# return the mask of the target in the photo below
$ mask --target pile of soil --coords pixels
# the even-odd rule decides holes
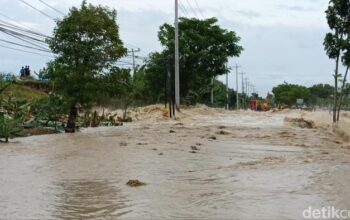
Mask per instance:
[[[287,117],[283,120],[293,126],[299,127],[301,128],[305,128],[312,129],[316,127],[315,122],[311,120],[307,120],[303,118],[289,118]]]

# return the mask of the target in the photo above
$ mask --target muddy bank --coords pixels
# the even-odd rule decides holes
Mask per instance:
[[[294,219],[300,219],[303,210],[310,206],[317,207],[327,206],[350,207],[350,202],[346,194],[349,190],[349,178],[345,174],[349,171],[350,149],[343,148],[347,143],[338,140],[334,133],[326,129],[312,129],[305,129],[289,125],[283,121],[285,117],[296,118],[300,117],[301,112],[269,113],[241,112],[227,112],[208,109],[186,109],[179,115],[177,120],[164,120],[157,110],[150,109],[138,113],[139,120],[121,127],[110,127],[91,129],[84,129],[81,133],[38,136],[17,139],[11,143],[0,146],[0,218],[9,219],[40,219],[105,218],[138,219],[179,218]],[[146,183],[139,187],[131,187],[127,184],[131,180],[135,180],[129,183]]]

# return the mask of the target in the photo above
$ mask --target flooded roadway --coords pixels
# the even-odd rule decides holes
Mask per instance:
[[[218,114],[198,114],[194,117],[186,117],[179,122],[164,122],[160,120],[138,122],[115,128],[86,129],[80,133],[42,136],[17,139],[12,143],[0,146],[0,219],[105,219],[135,219],[184,218],[274,219],[302,219],[302,211],[310,206],[315,207],[333,206],[350,209],[349,189],[350,153],[346,143],[338,141],[335,136],[326,130],[297,128],[284,124],[284,114],[258,113],[244,114],[240,113]],[[137,188],[126,186],[127,180],[137,179],[148,184]],[[193,151],[194,146],[199,150]]]

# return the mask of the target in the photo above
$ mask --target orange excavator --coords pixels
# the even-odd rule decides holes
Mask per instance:
[[[250,103],[250,109],[256,111],[268,111],[272,109],[272,105],[269,103],[263,100],[251,100]]]

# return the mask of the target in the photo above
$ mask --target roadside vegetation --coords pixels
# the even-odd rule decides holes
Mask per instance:
[[[132,120],[128,114],[128,109],[133,107],[158,103],[166,103],[174,98],[173,86],[174,82],[174,37],[175,31],[173,25],[165,23],[159,29],[158,38],[163,49],[149,54],[143,65],[136,68],[132,75],[131,69],[125,69],[118,66],[118,60],[128,55],[128,51],[120,37],[118,24],[117,11],[100,5],[96,6],[83,1],[80,7],[73,7],[65,17],[57,21],[52,36],[45,39],[55,57],[46,67],[37,74],[38,78],[24,77],[19,78],[11,74],[2,74],[0,78],[0,138],[6,142],[11,138],[41,133],[74,132],[81,127],[119,126]],[[255,94],[239,94],[240,99],[236,100],[237,91],[229,88],[226,97],[227,87],[217,78],[231,71],[227,64],[230,58],[239,57],[244,50],[239,36],[233,31],[221,28],[217,18],[200,19],[192,18],[180,18],[179,24],[180,32],[180,87],[182,104],[189,105],[201,103],[214,107],[225,107],[227,103],[233,109],[238,101],[241,106],[248,108],[250,100],[266,98]],[[350,62],[350,13],[350,4],[346,1],[331,0],[327,15],[328,22],[332,32],[327,35],[324,43],[326,51],[330,58],[335,60],[336,65],[335,76],[335,86],[320,84],[308,88],[303,86],[284,83],[273,88],[273,96],[269,94],[266,99],[278,106],[284,105],[290,107],[297,106],[297,100],[303,99],[303,105],[310,107],[332,107],[334,112],[334,122],[339,121],[340,110],[349,107],[349,86],[347,79]],[[102,108],[124,109],[121,116],[93,110],[95,107]],[[340,66],[345,67],[344,75],[340,73]]]

